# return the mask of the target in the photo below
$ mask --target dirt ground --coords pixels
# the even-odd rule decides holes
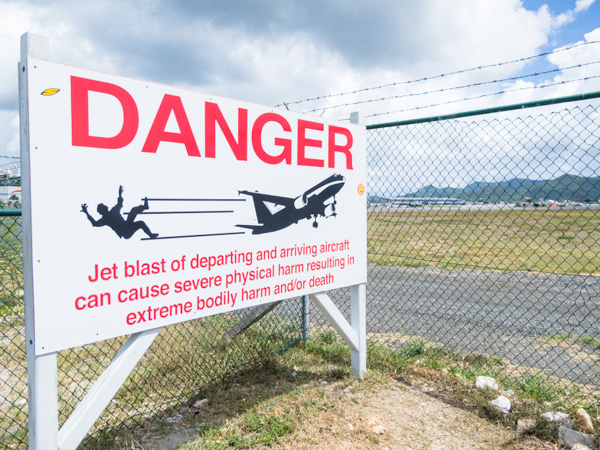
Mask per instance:
[[[442,450],[543,449],[561,449],[559,445],[542,441],[533,437],[516,436],[515,432],[501,425],[497,425],[466,410],[451,406],[418,390],[399,383],[387,385],[369,392],[354,392],[333,382],[324,388],[324,396],[343,406],[319,411],[308,418],[281,443],[260,449],[307,449],[339,450],[362,449]],[[163,450],[179,448],[194,449],[203,449],[201,440],[194,436],[194,430],[182,428],[173,434],[148,445],[149,449]]]

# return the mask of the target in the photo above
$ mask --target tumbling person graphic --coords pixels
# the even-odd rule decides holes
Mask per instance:
[[[81,212],[85,213],[88,219],[94,227],[108,226],[121,238],[130,239],[136,231],[141,230],[152,239],[156,238],[159,235],[156,233],[152,233],[147,225],[142,221],[135,221],[136,216],[142,212],[149,209],[147,197],[143,199],[144,203],[131,209],[125,220],[121,214],[121,210],[123,206],[123,199],[122,194],[124,190],[120,185],[117,204],[109,210],[107,206],[101,203],[97,206],[97,210],[101,217],[99,220],[94,219],[88,212],[88,208],[87,204],[82,204]]]

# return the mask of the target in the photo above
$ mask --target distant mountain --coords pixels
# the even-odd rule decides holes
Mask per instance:
[[[600,199],[600,177],[584,177],[566,174],[553,180],[535,180],[516,178],[500,182],[480,182],[472,183],[463,188],[442,187],[438,188],[431,185],[426,186],[412,193],[406,195],[403,197],[450,197],[473,201],[496,202],[520,202],[529,198],[535,201],[542,199],[551,199],[559,201],[576,201],[580,202]]]
[[[533,185],[544,182],[545,181],[540,181],[518,178],[513,179],[496,183],[476,182],[471,184],[464,188],[464,193],[478,191],[491,188],[508,189],[515,189],[515,190]]]
[[[413,193],[405,195],[404,197],[457,197],[463,193],[464,189],[447,187],[441,188],[437,188],[432,185],[427,186],[423,187]]]

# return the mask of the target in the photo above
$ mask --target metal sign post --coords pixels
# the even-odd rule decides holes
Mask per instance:
[[[26,33],[21,38],[21,60],[18,67],[19,74],[20,124],[21,157],[22,169],[22,219],[24,263],[25,334],[28,365],[29,413],[29,449],[58,449],[58,408],[57,385],[57,357],[56,352],[43,355],[36,355],[34,347],[35,341],[33,283],[32,264],[31,219],[30,189],[29,164],[30,149],[29,144],[28,75],[29,68],[27,62],[29,56],[41,58],[47,57],[49,46],[49,39],[45,37]]]

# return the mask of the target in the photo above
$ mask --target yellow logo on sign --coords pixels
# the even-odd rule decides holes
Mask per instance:
[[[359,184],[358,187],[358,191],[359,195],[363,195],[365,191],[365,188],[363,184]]]
[[[58,88],[51,88],[44,90],[41,94],[41,95],[46,96],[54,95],[60,91],[60,89]]]

